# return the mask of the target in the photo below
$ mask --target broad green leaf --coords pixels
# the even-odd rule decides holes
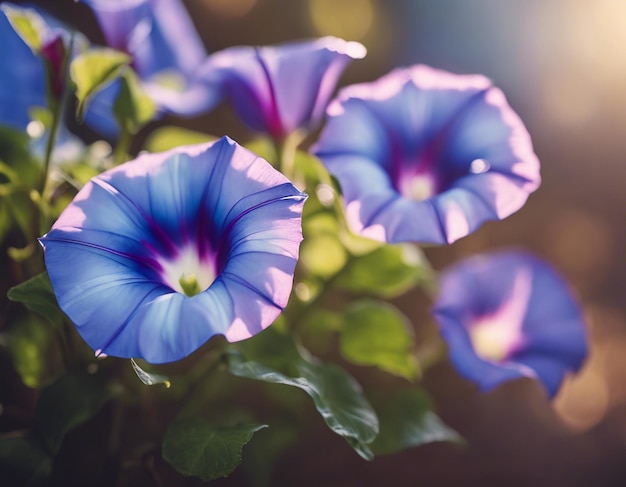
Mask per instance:
[[[40,181],[41,167],[29,150],[30,139],[25,132],[20,132],[7,126],[0,126],[0,160],[13,171],[11,182],[15,184],[21,183],[24,187],[33,187]]]
[[[32,239],[33,229],[33,222],[36,222],[37,217],[35,204],[29,194],[23,190],[19,191],[16,191],[9,195],[4,200],[6,205],[11,214],[12,220],[17,227],[28,240]]]
[[[121,77],[121,84],[119,93],[113,104],[113,113],[120,127],[124,127],[127,132],[131,134],[135,134],[147,123],[152,120],[156,112],[156,107],[154,103],[142,87],[140,81],[135,73],[130,69],[125,69]]]
[[[70,75],[72,80],[76,86],[76,96],[78,101],[77,110],[77,119],[82,120],[86,111],[91,98],[99,91],[116,79],[120,74],[123,67],[129,64],[131,60],[130,56],[122,52],[107,48],[92,48],[75,57],[70,64]]]
[[[55,340],[55,332],[49,323],[45,322],[36,315],[28,314],[28,315],[12,323],[9,331],[3,333],[3,338],[6,337],[7,346],[13,362],[13,366],[20,376],[25,385],[32,388],[39,388],[48,384],[54,380],[60,368],[58,352]]]
[[[50,281],[47,272],[43,272],[24,282],[10,289],[7,295],[10,300],[23,303],[29,309],[36,312],[45,318],[53,324],[61,324],[66,317],[59,307]]]
[[[77,372],[63,376],[49,386],[43,389],[36,405],[35,415],[37,427],[50,451],[54,452],[58,451],[66,434],[74,428],[92,418],[108,400],[112,398],[114,394],[113,390],[105,385],[95,376]]]
[[[418,376],[418,363],[413,353],[414,341],[413,330],[407,317],[393,305],[383,302],[365,300],[355,304],[346,311],[344,316],[345,322],[340,334],[340,347],[342,355],[349,361],[358,365],[375,366],[387,372],[412,380]]]
[[[184,145],[190,145],[208,142],[213,140],[217,137],[176,126],[166,126],[157,129],[152,132],[145,143],[145,150],[153,153],[158,152],[162,152]]]
[[[373,456],[367,445],[373,441],[378,432],[378,419],[373,409],[365,397],[359,384],[343,369],[335,365],[322,363],[297,348],[290,338],[279,335],[270,331],[263,332],[274,344],[270,353],[256,360],[250,360],[237,351],[231,350],[228,356],[229,371],[236,376],[295,387],[304,390],[312,399],[316,408],[330,429],[346,439],[351,446],[364,458],[370,460]],[[266,365],[271,362],[276,368]]]
[[[28,486],[33,487],[46,484],[48,477],[52,470],[52,460],[39,440],[29,432],[21,434],[8,434],[0,437],[0,478],[4,486]]]
[[[43,19],[35,10],[28,8],[20,8],[4,4],[0,8],[6,15],[11,25],[15,31],[36,56],[41,51],[42,45],[42,38],[41,33],[47,28]]]
[[[263,424],[250,424],[225,427],[215,427],[198,418],[185,418],[174,421],[169,427],[165,435],[162,447],[163,458],[182,474],[188,476],[196,476],[207,482],[222,477],[226,477],[242,462],[242,450],[256,432],[268,426]]]
[[[435,442],[445,442],[464,443],[462,437],[455,431],[450,428],[432,411],[430,399],[424,391],[416,389],[402,391],[390,396],[386,394],[375,402],[380,420],[380,433],[371,446],[374,452],[378,455],[398,453],[408,448]]]
[[[337,282],[338,287],[356,294],[368,294],[388,298],[395,297],[402,294],[429,276],[429,270],[424,257],[417,247],[406,244],[399,245],[383,245],[370,253],[351,259],[348,268],[343,271]]]
[[[150,385],[163,384],[167,388],[171,388],[171,382],[169,378],[163,375],[148,372],[142,369],[132,357],[131,359],[131,363],[134,371],[139,379],[146,385]]]

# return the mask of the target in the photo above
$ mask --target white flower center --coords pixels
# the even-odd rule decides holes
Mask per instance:
[[[433,179],[426,175],[415,175],[403,183],[402,194],[407,197],[416,201],[420,201],[428,199],[436,194],[435,185]]]
[[[479,318],[469,329],[470,338],[477,355],[486,360],[501,362],[507,359],[523,342],[523,335],[522,328],[531,292],[531,276],[527,273],[519,273],[516,277],[509,299],[493,314]]]
[[[165,283],[174,290],[182,294],[193,295],[206,290],[213,282],[217,276],[213,264],[200,259],[196,250],[192,247],[187,247],[174,260],[158,260],[162,268],[162,278]]]

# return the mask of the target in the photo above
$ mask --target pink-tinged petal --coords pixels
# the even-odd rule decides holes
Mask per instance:
[[[487,78],[477,75],[455,75],[421,65],[396,70],[374,82],[345,87],[328,107],[328,120],[313,151],[337,178],[342,186],[348,213],[357,205],[361,208],[359,218],[349,218],[352,230],[364,234],[376,234],[380,240],[391,242],[410,241],[429,243],[451,243],[474,231],[485,221],[505,218],[522,207],[529,195],[540,184],[539,163],[533,151],[529,135],[519,118],[508,105],[501,91],[493,86]],[[391,192],[403,204],[388,199],[371,200],[371,196]],[[407,210],[401,215],[391,209],[417,207],[413,215]],[[374,178],[373,165],[378,166],[379,171]],[[367,225],[375,225],[377,230],[372,233]],[[341,164],[354,167],[340,168]]]
[[[60,305],[92,348],[108,355],[124,357],[140,357],[155,363],[177,360],[193,352],[215,334],[223,334],[231,341],[249,337],[270,325],[286,305],[290,294],[302,235],[301,217],[305,196],[265,161],[227,138],[212,143],[181,147],[161,154],[146,154],[97,176],[82,189],[41,241],[49,275]],[[180,280],[191,276],[197,284],[195,291],[189,293]]]
[[[234,47],[212,54],[203,66],[200,77],[213,88],[222,92],[230,101],[241,119],[254,130],[266,133],[277,139],[281,139],[299,128],[311,129],[318,125],[339,78],[350,61],[364,57],[366,50],[361,44],[332,37],[325,37],[320,39],[290,43],[279,46],[261,47]]]
[[[503,252],[487,256],[478,256],[463,261],[442,274],[439,295],[433,309],[443,337],[448,344],[450,359],[461,375],[475,382],[484,390],[489,390],[502,382],[524,376],[534,378],[543,384],[550,396],[554,396],[565,374],[579,370],[587,354],[587,342],[584,320],[581,310],[561,278],[546,264],[529,255],[517,252]]]

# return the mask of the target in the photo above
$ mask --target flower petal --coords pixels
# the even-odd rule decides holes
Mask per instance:
[[[269,326],[286,305],[290,294],[299,245],[302,239],[301,220],[302,207],[306,197],[265,161],[224,137],[213,143],[182,147],[160,154],[145,154],[132,161],[101,174],[86,185],[61,215],[49,233],[41,239],[49,275],[60,305],[92,348],[110,355],[142,358],[155,363],[176,360],[190,354],[215,334],[224,334],[230,341],[246,338]],[[210,276],[215,273],[214,282],[207,281],[202,292],[191,297],[183,294],[178,279],[186,275]]]
[[[353,230],[390,242],[413,241],[433,243],[450,243],[474,231],[485,221],[505,218],[522,207],[528,196],[539,184],[539,165],[528,134],[518,116],[510,109],[501,91],[491,85],[488,79],[478,75],[458,76],[421,65],[394,71],[374,82],[350,86],[342,90],[328,108],[329,119],[313,151],[338,179],[342,186],[348,211],[356,206],[360,208],[358,218],[349,218]],[[395,192],[397,202],[389,198],[371,199],[373,195],[386,194]],[[384,230],[371,231],[370,224]],[[371,165],[377,165],[380,170],[376,174]]]
[[[504,381],[523,376],[533,377],[540,381],[551,396],[555,394],[565,374],[579,370],[587,354],[587,343],[584,321],[581,311],[561,278],[543,262],[529,255],[518,252],[504,252],[488,256],[478,256],[466,260],[441,274],[440,291],[433,312],[440,326],[442,335],[448,344],[450,359],[461,375],[475,382],[485,391]]]
[[[240,118],[254,130],[267,133],[276,138],[281,138],[300,128],[312,128],[319,123],[327,103],[343,70],[351,60],[361,58],[365,55],[365,49],[361,44],[332,37],[326,37],[311,41],[304,41],[269,47],[234,47],[212,54],[202,68],[201,78],[229,98]]]

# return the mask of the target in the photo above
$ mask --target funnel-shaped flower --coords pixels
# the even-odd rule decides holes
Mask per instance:
[[[2,51],[0,58],[0,125],[6,125],[23,132],[31,120],[29,111],[34,108],[47,108],[46,83],[49,84],[50,96],[59,99],[63,88],[62,67],[68,33],[61,28],[59,22],[42,12],[4,2],[0,11],[0,44]],[[10,23],[8,13],[26,18],[35,32],[31,33],[33,43],[38,45],[33,53],[33,46],[28,46]]]
[[[215,334],[223,334],[230,342],[248,338],[270,325],[286,305],[289,297],[301,238],[301,211],[306,196],[264,160],[225,137],[213,143],[183,147],[165,153],[147,154],[95,177],[77,195],[41,242],[44,248],[46,266],[60,306],[73,322],[82,336],[93,349],[109,355],[124,357],[140,357],[154,363],[173,361],[190,354]]]
[[[162,113],[171,112],[182,115],[194,115],[211,108],[218,100],[214,93],[198,82],[196,71],[207,55],[205,48],[181,0],[82,0],[91,7],[98,20],[108,45],[132,56],[132,65],[142,81],[144,87]],[[108,136],[115,136],[117,130],[111,107],[119,89],[119,83],[114,83],[94,97],[86,117],[86,122],[100,132]]]
[[[212,54],[203,67],[201,75],[205,81],[229,99],[241,119],[254,130],[268,134],[278,141],[299,128],[314,128],[320,121],[339,78],[350,61],[364,57],[366,53],[365,47],[357,42],[348,42],[332,36],[319,39],[266,47],[233,47]]]
[[[329,118],[314,151],[341,183],[349,224],[353,230],[375,239],[390,242],[414,241],[428,243],[451,243],[473,231],[485,221],[505,218],[520,208],[540,181],[538,161],[533,151],[529,135],[519,118],[508,105],[504,96],[487,78],[477,75],[456,75],[421,65],[392,71],[375,82],[350,86],[342,90],[328,108]]]
[[[469,258],[441,275],[440,293],[433,311],[449,348],[450,360],[461,375],[478,384],[482,390],[488,390],[503,382],[524,376],[539,379],[551,397],[555,395],[566,373],[580,368],[587,354],[586,332],[582,313],[563,280],[546,264],[527,254],[515,252],[504,252],[498,254]]]

